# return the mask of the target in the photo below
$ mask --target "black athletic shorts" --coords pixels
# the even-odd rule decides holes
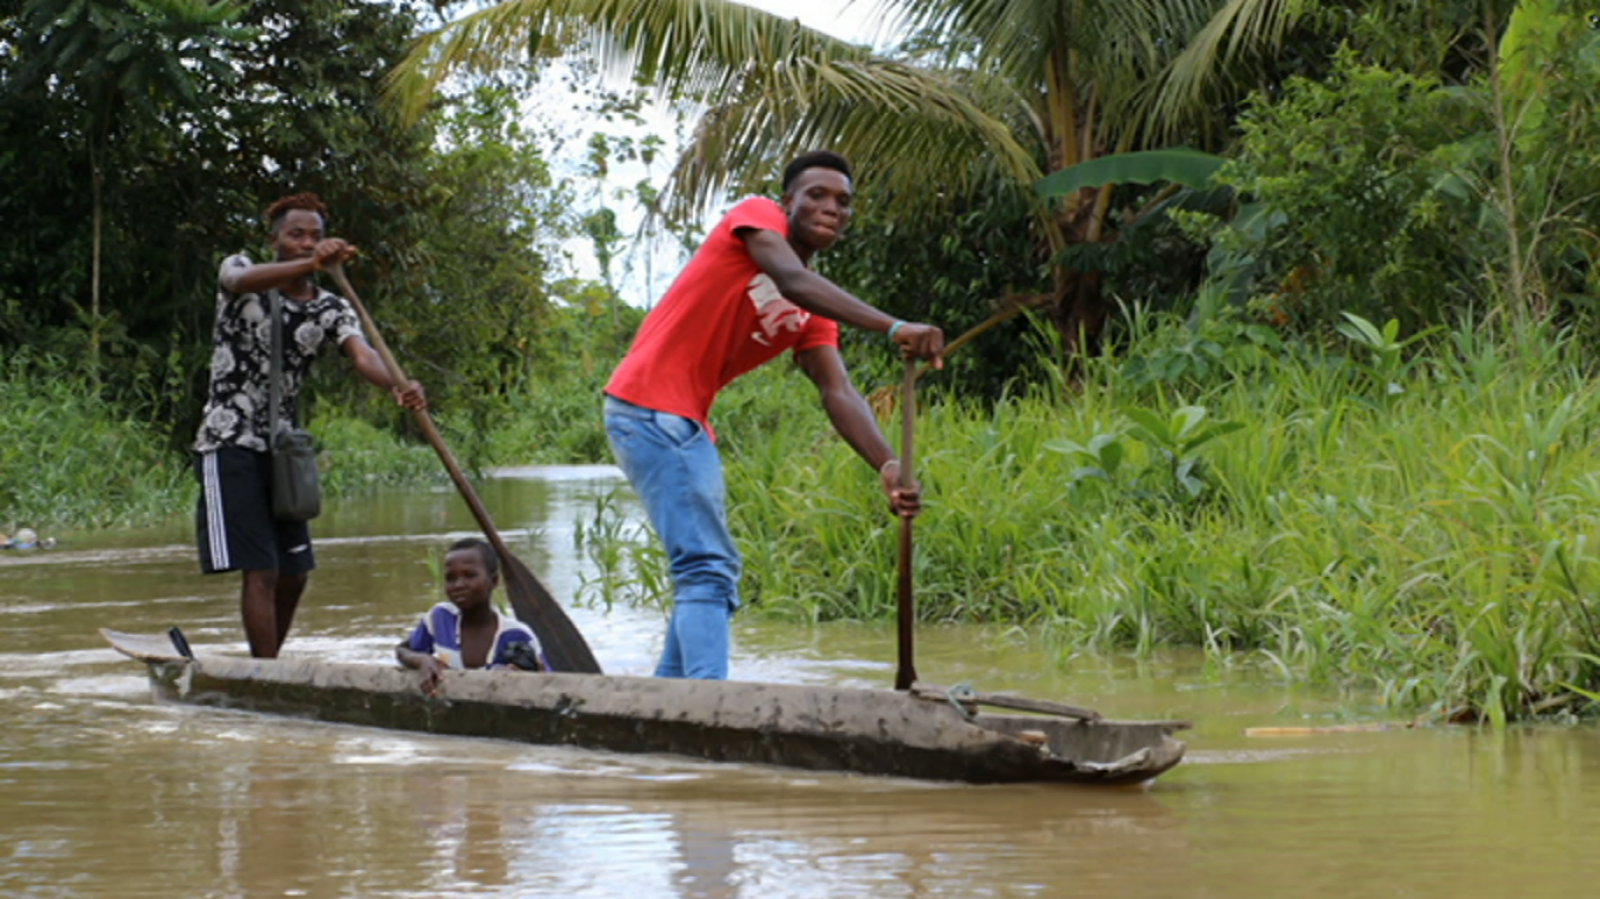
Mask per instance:
[[[196,455],[195,470],[201,488],[196,510],[196,530],[201,568],[205,574],[232,571],[275,570],[284,575],[304,574],[315,568],[309,528],[306,522],[279,522],[272,516],[270,488],[271,466],[269,454],[236,447],[227,447]]]

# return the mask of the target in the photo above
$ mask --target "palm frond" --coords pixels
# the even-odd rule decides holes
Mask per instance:
[[[1008,78],[1019,91],[1034,91],[1033,109],[1042,117],[1042,132],[1064,137],[1081,125],[1095,128],[1083,149],[1096,145],[1118,148],[1162,146],[1187,127],[1210,122],[1236,58],[1266,42],[1277,43],[1308,0],[917,0],[884,0],[899,10],[898,27],[918,31],[947,47],[946,66],[958,62]],[[1068,115],[1080,120],[1077,124],[1063,120]]]
[[[1207,105],[1207,98],[1227,87],[1228,74],[1243,54],[1274,49],[1281,45],[1289,30],[1310,10],[1311,0],[1228,0],[1194,36],[1165,72],[1152,81],[1145,103],[1154,132],[1167,135],[1175,133],[1196,110]]]
[[[802,26],[799,22],[726,0],[508,0],[450,23],[420,38],[385,82],[385,95],[405,118],[417,117],[441,84],[452,75],[489,72],[533,63],[539,56],[575,46],[590,48],[611,71],[625,73],[654,84],[666,95],[717,97],[732,91],[746,70],[791,58],[826,60],[867,58],[869,50]]]
[[[970,46],[977,60],[971,64],[1005,75],[1020,84],[1036,84],[1042,79],[1050,49],[1071,43],[1079,30],[1082,2],[1051,0],[926,0],[898,3],[886,2],[900,30],[935,35],[946,42],[946,65],[959,65]]]
[[[680,209],[698,210],[730,188],[753,189],[761,179],[748,177],[753,173],[774,173],[788,157],[822,146],[846,154],[879,196],[893,196],[903,211],[930,211],[996,176],[1015,183],[1030,183],[1039,177],[1036,149],[1019,141],[1015,128],[996,112],[1010,109],[1019,116],[1024,102],[1004,80],[958,70],[928,71],[897,60],[870,58],[864,60],[824,62],[800,58],[776,69],[749,72],[738,93],[710,110],[702,119],[667,188]]]

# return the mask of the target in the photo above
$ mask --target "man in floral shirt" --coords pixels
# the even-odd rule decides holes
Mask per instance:
[[[307,524],[278,521],[272,515],[269,408],[271,352],[270,291],[281,294],[282,350],[279,420],[298,421],[298,392],[316,356],[326,347],[339,346],[361,378],[392,392],[400,404],[421,409],[427,404],[420,384],[395,385],[379,355],[365,340],[349,302],[315,285],[312,273],[355,256],[356,248],[342,240],[325,236],[326,209],[315,194],[301,193],[278,200],[266,210],[275,262],[255,263],[242,254],[228,257],[221,263],[208,397],[196,441],[196,473],[202,487],[195,516],[201,567],[206,574],[242,570],[241,612],[252,656],[275,658],[285,639],[314,561]]]

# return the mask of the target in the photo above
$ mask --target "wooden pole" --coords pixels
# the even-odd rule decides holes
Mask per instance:
[[[913,633],[915,617],[915,605],[913,591],[913,522],[911,518],[902,516],[899,543],[897,590],[898,658],[895,679],[895,690],[908,691],[917,679],[913,657]],[[902,388],[902,436],[898,484],[904,489],[913,484],[915,404],[915,385],[917,370],[915,361],[908,361]]]

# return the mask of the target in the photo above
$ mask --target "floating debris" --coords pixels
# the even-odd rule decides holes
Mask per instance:
[[[8,536],[0,532],[0,549],[14,549],[19,550],[52,548],[56,543],[56,539],[52,537],[40,538],[33,529],[25,527],[17,530],[15,534]]]

